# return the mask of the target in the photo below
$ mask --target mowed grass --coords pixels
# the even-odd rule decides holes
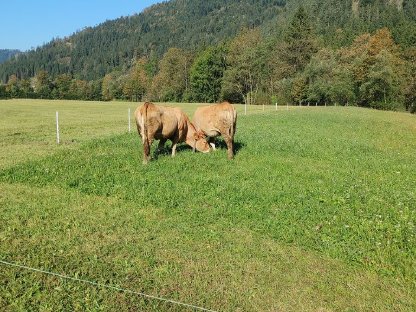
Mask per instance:
[[[1,101],[0,106],[1,133],[0,184],[0,259],[32,267],[222,311],[259,311],[416,310],[416,174],[416,115],[340,107],[279,109],[250,107],[247,117],[240,106],[236,138],[237,155],[233,161],[227,161],[225,148],[210,154],[193,153],[183,145],[173,160],[166,152],[146,166],[141,165],[142,147],[132,123],[132,133],[127,133],[127,107],[134,111],[136,104],[45,101]],[[0,309],[8,311],[42,310],[95,311],[187,311],[184,307],[29,271],[0,265]],[[55,145],[55,110],[60,110],[62,146]],[[197,105],[180,104],[191,116]]]

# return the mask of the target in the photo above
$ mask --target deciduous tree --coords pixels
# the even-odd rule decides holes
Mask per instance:
[[[34,90],[38,97],[43,98],[49,98],[51,97],[51,93],[52,87],[51,80],[47,71],[41,70],[36,75],[34,81]]]
[[[13,74],[9,78],[6,87],[6,91],[9,95],[10,97],[15,98],[19,97],[20,90],[18,81],[17,76]]]
[[[190,93],[190,99],[194,101],[203,102],[217,102],[220,97],[221,87],[225,69],[226,69],[226,47],[222,45],[217,47],[210,47],[198,55],[193,64],[190,71],[190,84],[191,88]]]
[[[71,85],[72,79],[71,75],[67,74],[63,74],[58,76],[57,77],[54,81],[54,91],[55,95],[54,98],[61,99],[66,99],[70,98],[70,94],[69,93]]]
[[[103,77],[101,92],[102,92],[102,99],[106,101],[108,101],[112,100],[116,98],[120,98],[122,94],[122,89],[120,76],[121,77],[120,73],[114,72],[113,73],[105,75],[104,79]]]
[[[151,81],[151,75],[149,72],[148,65],[149,63],[147,57],[142,57],[135,61],[126,78],[123,85],[123,93],[126,97],[132,101],[140,101],[149,90]]]
[[[407,49],[405,52],[404,56],[406,63],[406,74],[404,92],[404,101],[406,109],[412,113],[416,113],[416,47]]]
[[[151,98],[161,101],[181,101],[188,90],[189,86],[189,73],[192,61],[192,57],[190,53],[178,48],[170,48],[164,55],[159,64],[159,71],[155,77],[154,77],[151,89]]]
[[[401,101],[404,77],[404,69],[398,46],[394,42],[388,29],[384,28],[375,32],[375,35],[365,34],[358,36],[350,47],[341,49],[340,53],[341,57],[340,61],[342,66],[346,68],[351,72],[354,83],[354,90],[359,105],[368,107],[389,108],[397,108],[397,103]]]
[[[224,74],[224,82],[222,88],[222,98],[233,101],[243,101],[254,105],[255,94],[258,92],[261,78],[262,68],[261,46],[262,42],[261,30],[257,29],[245,29],[231,42],[227,59],[227,69]]]

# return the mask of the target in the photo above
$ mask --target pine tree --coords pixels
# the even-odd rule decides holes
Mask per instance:
[[[292,19],[288,28],[285,33],[282,47],[280,49],[280,57],[287,67],[287,75],[291,76],[298,72],[302,71],[308,63],[312,55],[317,52],[317,43],[310,19],[305,9],[301,5]]]

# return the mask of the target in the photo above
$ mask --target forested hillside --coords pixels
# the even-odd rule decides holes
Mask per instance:
[[[213,0],[207,1],[197,0],[175,0],[152,6],[140,14],[108,21],[94,28],[87,28],[67,38],[54,40],[47,44],[22,56],[17,60],[4,65],[0,69],[0,79],[5,83],[11,74],[16,74],[19,79],[34,76],[38,70],[46,70],[52,76],[65,73],[69,73],[77,78],[89,80],[100,78],[115,69],[124,70],[129,67],[134,57],[145,55],[155,55],[160,56],[171,47],[194,49],[217,43],[222,40],[233,37],[243,27],[249,27],[258,26],[276,17],[285,3],[284,0],[253,1],[249,0],[238,1],[234,0]]]
[[[358,105],[388,109],[413,108],[414,104],[416,43],[416,2],[411,0],[240,0],[214,0],[210,1],[172,0],[152,6],[140,14],[108,21],[96,27],[85,29],[67,38],[58,39],[0,65],[0,79],[4,84],[0,89],[0,97],[72,98],[109,100],[117,98],[136,100],[144,99],[170,101],[214,101],[225,99],[236,102],[262,103],[325,104]]]

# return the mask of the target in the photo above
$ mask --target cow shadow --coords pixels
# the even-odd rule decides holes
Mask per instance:
[[[171,156],[171,151],[172,144],[168,141],[163,148],[159,150],[155,148],[152,154],[153,158],[157,160],[158,157]],[[227,146],[225,142],[222,138],[217,138],[213,141],[215,144],[215,146],[217,150],[227,150]],[[192,147],[184,143],[180,143],[177,145],[176,152],[177,154],[186,151],[192,150]],[[234,144],[234,152],[236,156],[242,148],[243,149],[247,145],[243,142],[239,141],[235,141]]]
[[[213,142],[215,145],[216,149],[223,150],[223,149],[227,150],[227,145],[223,139],[221,138],[216,138]],[[242,148],[243,149],[246,145],[244,142],[239,141],[234,141],[234,152],[236,156]]]
[[[158,150],[157,145],[152,148],[152,158],[156,160],[160,157],[171,157],[172,153],[172,143],[168,140],[163,147],[164,148],[159,149]],[[184,143],[178,143],[176,149],[176,154],[180,153],[186,150],[192,150],[192,148],[186,144]]]
[[[171,142],[169,142],[165,144],[165,145],[159,152],[156,150],[154,151],[154,155],[155,157],[160,156],[171,156],[172,149],[172,145]],[[192,150],[192,147],[191,147],[185,143],[178,143],[177,147],[176,148],[176,154],[186,151]]]

